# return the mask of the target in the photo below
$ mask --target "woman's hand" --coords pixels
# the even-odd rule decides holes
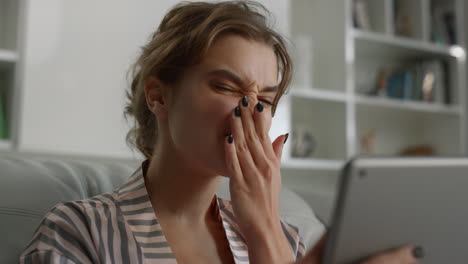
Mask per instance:
[[[408,245],[396,249],[392,249],[376,255],[364,261],[362,264],[417,264],[421,262],[416,258],[415,253],[414,246]]]
[[[272,144],[268,134],[272,116],[270,108],[264,108],[263,104],[245,96],[239,103],[238,107],[233,110],[231,121],[232,136],[227,137],[225,147],[226,163],[230,180],[230,189],[232,204],[239,227],[248,245],[250,263],[292,263],[294,258],[289,244],[282,230],[279,213],[279,194],[281,186],[280,164],[285,135],[279,136]]]
[[[362,264],[416,264],[420,263],[418,259],[422,257],[422,252],[420,248],[409,245],[395,249],[391,249],[375,255],[360,262]],[[306,254],[307,255],[296,263],[301,264],[318,264],[322,263],[323,254],[325,245],[326,238],[326,234],[324,234],[317,244]]]
[[[225,143],[226,163],[230,180],[230,189],[232,204],[239,227],[248,245],[250,263],[294,263],[294,258],[290,246],[282,230],[279,213],[279,194],[281,187],[280,162],[284,142],[287,136],[281,135],[271,144],[268,132],[271,120],[271,110],[264,111],[263,106],[255,101],[249,103],[246,96],[239,103],[238,107],[233,111],[231,122],[232,135],[227,138]],[[393,250],[389,250],[365,260],[362,264],[406,264],[419,263],[413,254],[413,247],[408,246]],[[314,248],[307,253],[305,257],[296,262],[302,264],[321,264],[325,241],[325,234]]]

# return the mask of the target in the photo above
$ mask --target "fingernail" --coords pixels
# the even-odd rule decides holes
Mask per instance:
[[[262,112],[264,108],[262,103],[260,102],[258,102],[256,106],[258,112]]]
[[[283,143],[284,145],[287,141],[289,136],[289,133],[286,133],[285,136],[284,143]]]
[[[239,106],[237,106],[234,111],[235,115],[235,116],[240,117],[241,115],[241,111]]]
[[[248,96],[244,96],[242,99],[242,105],[245,107],[249,106],[248,105]]]
[[[234,136],[230,135],[228,137],[228,143],[231,144],[233,143],[233,137]]]
[[[414,248],[412,252],[414,257],[418,259],[423,258],[424,256],[424,251],[422,247],[418,246]]]

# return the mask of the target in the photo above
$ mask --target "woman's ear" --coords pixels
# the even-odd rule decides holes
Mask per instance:
[[[151,76],[146,81],[144,85],[145,96],[147,105],[151,112],[152,112],[160,119],[166,119],[167,115],[167,103],[166,88],[163,82],[159,78]]]

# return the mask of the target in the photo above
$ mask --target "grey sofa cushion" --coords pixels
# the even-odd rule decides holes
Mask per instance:
[[[136,167],[129,164],[122,164],[118,162],[78,160],[63,158],[39,157],[25,156],[17,154],[12,155],[0,154],[0,233],[2,237],[0,244],[0,263],[17,263],[19,255],[27,244],[43,216],[56,204],[63,201],[78,200],[110,191],[122,184],[126,178],[130,176]]]
[[[16,153],[0,153],[0,233],[3,237],[0,241],[0,263],[18,263],[18,257],[32,237],[35,229],[43,217],[55,204],[64,201],[85,199],[92,196],[111,191],[119,186],[140,166],[140,162],[106,159],[64,157]],[[314,243],[323,231],[323,225],[316,219],[312,210],[302,199],[284,187],[281,195],[281,215],[285,220],[299,228],[301,236],[304,238],[306,246]],[[224,181],[217,195],[224,198],[229,198],[228,182]]]

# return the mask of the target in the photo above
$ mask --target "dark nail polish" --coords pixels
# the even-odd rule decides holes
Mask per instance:
[[[285,139],[284,138],[284,143],[283,143],[284,145],[287,141],[289,136],[289,133],[287,133]]]
[[[230,135],[228,137],[228,143],[231,144],[233,143],[233,137],[234,136]]]
[[[256,106],[258,112],[262,112],[264,108],[262,103],[260,102],[258,102]]]
[[[424,251],[422,247],[417,246],[417,247],[414,248],[412,252],[414,257],[418,259],[420,259],[424,257]]]
[[[240,117],[241,115],[241,111],[239,106],[237,106],[234,111],[235,116]]]
[[[248,96],[244,96],[242,99],[242,104],[244,107],[248,107]]]

